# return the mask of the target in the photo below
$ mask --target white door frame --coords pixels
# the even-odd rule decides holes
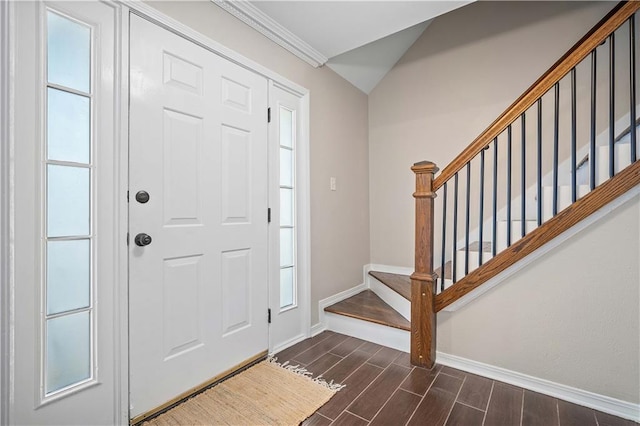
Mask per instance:
[[[300,96],[302,108],[302,136],[298,146],[299,151],[297,174],[296,178],[299,183],[299,249],[298,256],[307,296],[303,302],[307,318],[310,313],[310,223],[309,120],[310,91],[186,26],[138,0],[106,0],[122,7],[116,25],[118,43],[116,61],[119,71],[120,91],[116,93],[116,134],[120,136],[116,142],[116,180],[112,185],[122,196],[116,208],[118,218],[113,232],[124,240],[128,231],[128,207],[126,197],[128,185],[128,67],[129,40],[128,33],[130,13],[135,13],[237,64],[264,76],[275,83]],[[13,127],[14,95],[13,65],[15,32],[15,17],[13,0],[0,2],[0,121],[2,125],[0,129],[0,356],[0,423],[7,425],[10,421],[9,409],[13,391],[13,373],[11,369],[13,353],[13,294],[15,282],[13,227],[14,209],[14,166],[13,149],[15,142]],[[128,354],[128,251],[125,245],[119,245],[116,258],[118,284],[114,290],[117,306],[115,330],[114,352],[120,363],[114,380],[118,395],[114,416],[124,424],[129,422],[128,403],[128,383],[129,377]],[[310,322],[306,325],[308,338],[310,334]]]
[[[12,243],[13,185],[13,162],[12,158],[13,146],[13,86],[12,82],[13,70],[13,42],[14,38],[13,15],[13,6],[11,2],[0,2],[0,176],[0,393],[2,397],[0,401],[0,424],[9,424],[9,395],[12,359],[11,329],[10,331],[13,281]]]

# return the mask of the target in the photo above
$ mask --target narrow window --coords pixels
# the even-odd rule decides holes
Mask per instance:
[[[295,191],[295,134],[295,112],[281,106],[279,110],[280,164],[280,304],[281,310],[297,306],[296,281],[296,256]]]
[[[92,32],[90,27],[48,9],[46,16],[46,118],[44,176],[45,187],[44,250],[45,255],[43,337],[44,396],[47,397],[93,379],[94,365],[93,352],[94,288],[92,255],[94,244],[92,209],[93,192],[92,129]]]

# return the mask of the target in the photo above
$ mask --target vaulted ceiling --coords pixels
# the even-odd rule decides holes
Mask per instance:
[[[467,4],[475,0],[449,1],[362,0],[332,1],[298,0],[277,1],[267,0],[211,0],[315,67],[326,65],[367,94],[371,91],[422,33],[435,17]]]

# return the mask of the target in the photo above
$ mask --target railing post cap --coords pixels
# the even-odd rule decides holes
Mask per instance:
[[[416,173],[436,173],[439,169],[436,165],[435,163],[428,161],[420,161],[422,162],[415,163],[410,169]]]

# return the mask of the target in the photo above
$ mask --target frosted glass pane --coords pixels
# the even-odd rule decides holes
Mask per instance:
[[[280,231],[280,267],[291,266],[294,264],[293,257],[294,249],[293,240],[294,230],[291,228],[281,228]]]
[[[293,189],[281,188],[280,191],[280,226],[293,226],[294,224],[293,194]]]
[[[294,304],[294,288],[295,284],[294,277],[294,268],[292,267],[280,269],[280,307],[283,308],[290,306]]]
[[[46,348],[47,352],[45,368],[46,376],[46,393],[50,393],[65,387],[82,381],[91,377],[90,366],[90,329],[89,312],[83,312],[47,320],[47,329]]]
[[[280,148],[280,185],[293,187],[293,160],[292,151],[288,149]]]
[[[51,12],[47,12],[48,31],[47,38],[47,46],[48,82],[54,83],[88,93],[90,89],[90,62],[91,32],[90,28]]]
[[[90,241],[88,239],[73,241],[48,241],[47,246],[47,314],[54,314],[89,306],[90,294]]]
[[[90,178],[89,169],[54,165],[48,165],[48,192],[47,199],[48,214],[47,220],[49,237],[64,236],[80,236],[89,234],[90,212]]]
[[[280,145],[285,147],[293,148],[293,115],[292,111],[287,110],[283,108],[280,108]]]
[[[48,115],[47,128],[48,158],[52,160],[68,161],[82,163],[90,163],[90,100],[86,97],[54,89],[48,88]]]

